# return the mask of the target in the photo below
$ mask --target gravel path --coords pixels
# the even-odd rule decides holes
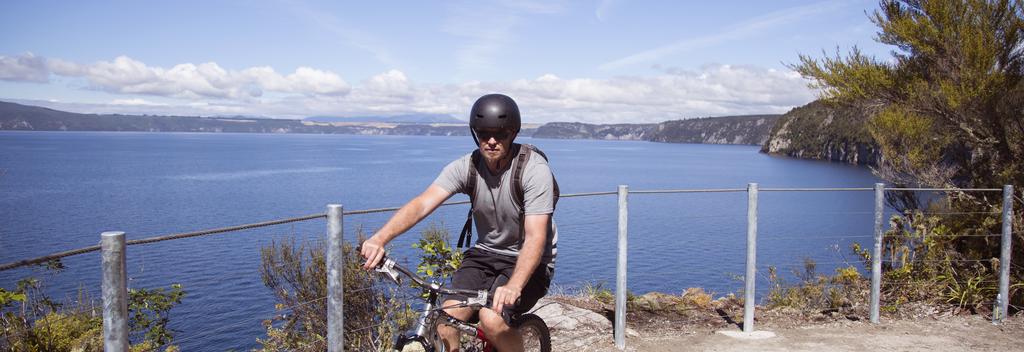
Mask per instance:
[[[932,317],[916,320],[885,320],[877,325],[862,321],[842,320],[798,325],[761,322],[757,329],[774,333],[774,337],[759,339],[747,339],[727,336],[720,331],[740,331],[732,325],[717,329],[700,326],[648,326],[639,331],[627,329],[627,351],[925,351],[929,352],[948,351],[1024,351],[1024,317],[1018,315],[999,325],[994,325],[983,316],[956,316]],[[536,313],[542,317],[552,329],[553,351],[619,351],[614,346],[611,322],[604,315],[570,305],[551,301],[542,301]]]

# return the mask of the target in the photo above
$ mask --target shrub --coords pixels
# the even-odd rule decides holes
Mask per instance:
[[[280,242],[274,242],[262,249],[261,257],[262,261],[261,274],[264,283],[275,295],[280,302],[275,306],[279,313],[272,319],[264,322],[267,329],[267,336],[257,340],[265,351],[321,351],[326,349],[327,339],[327,287],[326,244],[322,241],[295,243],[294,238]],[[345,350],[368,351],[377,351],[389,348],[395,334],[408,326],[411,322],[406,313],[407,308],[396,296],[394,290],[385,285],[379,285],[381,277],[373,272],[361,269],[363,259],[351,244],[345,242],[342,249],[344,264],[343,270]]]
[[[604,282],[599,282],[595,283],[589,281],[584,283],[580,290],[581,295],[586,298],[592,299],[605,304],[610,304],[614,302],[614,294],[611,289],[604,287]]]
[[[832,276],[817,273],[816,264],[812,259],[805,258],[802,270],[793,269],[793,274],[800,281],[794,284],[789,284],[780,276],[775,266],[770,266],[768,275],[770,290],[765,298],[766,305],[773,308],[791,308],[807,312],[825,310],[835,311],[840,310],[850,310],[858,302],[862,301],[868,283],[861,276],[855,267],[836,268],[836,273]]]
[[[19,281],[14,291],[0,290],[0,326],[2,333],[0,340],[0,350],[22,351],[103,351],[102,311],[96,300],[88,296],[80,289],[76,298],[65,303],[55,302],[43,293],[41,279],[27,278]],[[131,290],[129,294],[129,333],[136,343],[131,346],[131,351],[155,351],[164,346],[166,351],[176,351],[177,347],[173,345],[173,332],[166,327],[170,320],[168,313],[181,299],[185,294],[180,285],[174,284],[169,292],[162,288]],[[60,270],[62,266],[49,266],[50,270]]]
[[[258,340],[264,351],[320,351],[326,348],[327,275],[326,264],[326,244],[322,241],[295,243],[294,238],[281,242],[274,242],[262,249],[261,276],[265,285],[273,291],[279,302],[276,307],[281,314],[266,322],[267,336]],[[343,280],[345,316],[345,350],[380,351],[390,347],[397,334],[411,327],[416,318],[408,303],[400,295],[402,288],[394,285],[375,272],[362,269],[363,259],[352,244],[344,243],[342,248],[344,264]],[[422,250],[417,271],[436,281],[448,280],[461,263],[461,254],[450,246],[448,232],[440,227],[431,225],[413,247]],[[364,236],[359,230],[358,243],[362,243]]]
[[[701,288],[687,288],[682,294],[681,301],[685,306],[703,309],[709,309],[713,300],[712,295],[706,292]]]
[[[882,298],[889,307],[889,311],[898,311],[901,305],[912,302],[919,302],[935,304],[952,304],[955,311],[966,310],[976,313],[988,311],[998,291],[998,259],[991,249],[999,245],[999,237],[991,235],[983,229],[996,227],[997,222],[991,218],[980,221],[968,217],[956,218],[927,215],[921,210],[911,210],[891,218],[889,230],[885,232],[882,249]],[[862,259],[866,267],[871,268],[871,252],[855,243],[853,249]],[[931,205],[930,213],[943,213],[939,205]],[[1020,300],[1020,293],[1015,288],[1010,295],[1014,300]]]

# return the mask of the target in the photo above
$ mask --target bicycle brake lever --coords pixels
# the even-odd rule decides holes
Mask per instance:
[[[472,306],[473,305],[487,306],[488,291],[482,290],[477,291],[477,297],[467,297],[467,304]]]
[[[386,258],[384,261],[375,271],[380,272],[385,274],[393,281],[397,284],[401,286],[401,280],[398,271],[394,269],[396,262],[390,258]]]

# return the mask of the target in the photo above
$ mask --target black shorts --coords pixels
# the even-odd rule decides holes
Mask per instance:
[[[496,288],[506,284],[514,271],[517,258],[493,253],[475,247],[465,251],[460,268],[453,275],[451,287],[459,289],[482,290],[488,290],[492,298]],[[511,313],[515,315],[523,314],[533,307],[541,297],[546,294],[554,271],[545,263],[541,263],[535,270],[523,289],[516,304],[504,307],[503,311],[511,307]],[[504,317],[507,323],[512,316],[503,313]],[[452,297],[452,299],[465,299],[465,297]]]

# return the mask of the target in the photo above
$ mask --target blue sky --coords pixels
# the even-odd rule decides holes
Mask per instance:
[[[37,104],[70,111],[202,115],[248,115],[291,118],[315,115],[353,116],[421,113],[463,115],[476,97],[493,92],[507,93],[519,102],[527,122],[576,121],[599,123],[654,122],[672,119],[738,114],[781,113],[815,99],[804,80],[784,66],[796,62],[800,53],[817,56],[857,46],[868,54],[886,58],[889,49],[873,41],[876,29],[866,16],[878,6],[876,1],[649,1],[595,0],[591,1],[265,1],[126,1],[122,2],[12,1],[0,3],[0,100]]]

